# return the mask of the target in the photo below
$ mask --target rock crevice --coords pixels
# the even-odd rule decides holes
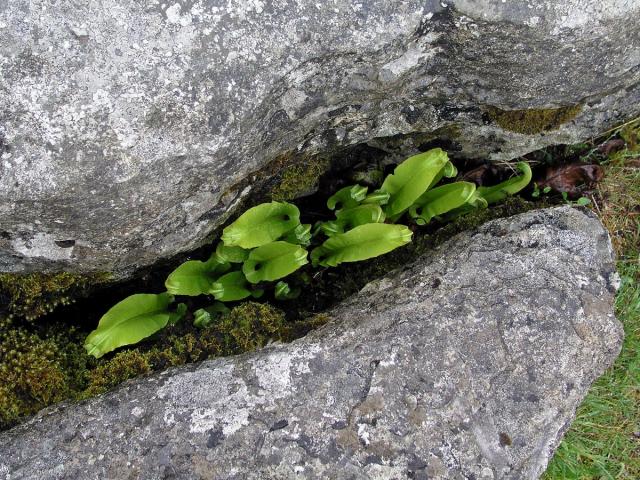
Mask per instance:
[[[107,395],[75,405],[62,405],[45,410],[26,423],[0,435],[0,474],[7,478],[165,478],[239,479],[284,478],[419,478],[534,479],[540,476],[591,383],[613,362],[620,349],[623,333],[611,309],[618,280],[608,234],[593,214],[563,206],[494,221],[456,237],[402,269],[367,285],[361,292],[329,312],[332,322],[291,344],[271,346],[251,354],[214,360],[131,381]]]

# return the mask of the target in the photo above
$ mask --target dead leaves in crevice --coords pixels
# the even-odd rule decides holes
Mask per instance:
[[[593,191],[598,183],[604,176],[604,170],[600,165],[592,164],[575,163],[548,167],[543,178],[536,181],[539,189],[551,188],[553,190],[559,192],[566,192],[569,197],[576,198],[587,192]]]
[[[608,156],[619,151],[624,149],[626,146],[626,141],[620,138],[615,138],[610,140],[606,141],[597,147],[598,152],[605,156]]]

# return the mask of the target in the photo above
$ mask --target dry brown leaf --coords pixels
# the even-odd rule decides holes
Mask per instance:
[[[573,164],[563,165],[547,168],[544,179],[536,181],[539,188],[543,189],[547,187],[559,192],[565,192],[571,197],[577,197],[587,191],[592,190],[595,186],[604,176],[604,172],[601,166],[593,164],[588,164],[575,163]]]

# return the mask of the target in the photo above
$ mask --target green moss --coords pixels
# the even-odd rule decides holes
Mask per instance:
[[[286,326],[284,313],[271,305],[253,302],[246,302],[234,308],[214,327],[220,331],[226,350],[233,353],[238,353],[255,350],[265,345],[270,340],[284,341],[286,334]]]
[[[268,304],[247,302],[236,307],[227,315],[207,329],[198,330],[186,322],[159,335],[153,343],[142,344],[135,348],[121,351],[110,357],[96,360],[86,355],[82,347],[84,333],[73,329],[44,326],[36,329],[18,326],[10,319],[0,320],[0,375],[3,381],[0,385],[0,430],[11,427],[23,418],[32,414],[49,405],[67,399],[75,400],[89,398],[103,393],[130,379],[153,372],[215,357],[241,353],[257,349],[272,341],[290,340],[325,322],[327,317],[319,315],[293,325],[287,322],[282,311]]]
[[[291,332],[282,311],[268,304],[246,302],[232,309],[230,313],[206,329],[193,331],[191,326],[185,325],[179,330],[159,337],[154,346],[146,347],[142,345],[136,348],[119,352],[109,359],[101,360],[97,367],[88,372],[88,384],[84,391],[77,395],[81,398],[88,398],[105,392],[129,379],[152,372],[199,361],[214,357],[232,355],[254,350],[266,345],[271,340],[282,341],[290,338]]]
[[[492,106],[486,107],[487,113],[492,120],[505,130],[512,131],[518,133],[531,135],[556,129],[561,125],[575,118],[581,110],[582,106],[578,103],[577,105],[546,109],[504,110]]]
[[[224,352],[214,331],[210,330],[199,332],[192,332],[180,334],[170,334],[159,340],[159,344],[149,348],[142,346],[117,353],[111,358],[101,360],[98,366],[88,372],[88,383],[85,390],[78,394],[79,398],[88,398],[105,392],[129,379],[156,371],[160,371],[172,367],[200,361],[223,354]]]
[[[149,355],[135,349],[118,353],[110,360],[98,366],[89,372],[89,386],[79,395],[83,398],[88,398],[103,393],[129,379],[151,372],[152,368],[149,361]]]
[[[66,305],[73,302],[75,298],[86,294],[91,286],[108,280],[109,275],[104,273],[88,274],[77,274],[65,272],[57,273],[31,273],[27,274],[7,273],[0,274],[0,299],[5,298],[8,311],[11,315],[21,317],[31,321],[51,312],[59,305]]]
[[[318,313],[313,315],[305,317],[304,319],[289,323],[288,330],[288,336],[287,341],[291,341],[297,338],[302,337],[311,331],[320,327],[327,323],[332,317],[324,313]]]
[[[286,201],[290,200],[313,193],[317,189],[320,176],[328,170],[330,163],[326,160],[318,157],[314,157],[305,161],[291,165],[286,166],[281,172],[279,176],[278,183],[271,189],[271,198],[275,201]]]
[[[23,417],[30,415],[51,404],[70,397],[73,391],[81,387],[83,373],[86,367],[79,337],[74,329],[63,334],[51,331],[48,335],[41,336],[24,328],[14,326],[10,319],[0,320],[0,377],[3,381],[0,385],[0,429],[10,427]]]
[[[82,347],[85,332],[44,325],[17,326],[7,319],[0,323],[0,374],[5,381],[0,385],[0,429],[10,427],[23,418],[53,403],[66,399],[84,399],[103,393],[132,378],[168,368],[220,356],[238,354],[259,349],[271,341],[291,341],[326,323],[330,318],[325,314],[310,314],[305,311],[312,304],[311,312],[327,308],[360,289],[367,282],[411,260],[457,232],[474,227],[492,218],[531,209],[531,205],[515,196],[502,205],[462,217],[436,231],[433,235],[426,234],[416,235],[414,243],[405,248],[361,264],[326,270],[323,278],[304,289],[309,293],[301,297],[297,306],[291,306],[291,311],[298,309],[298,314],[289,313],[289,319],[281,310],[266,303],[245,302],[233,308],[230,313],[204,330],[195,329],[188,320],[165,330],[147,342],[99,360],[87,356]],[[35,281],[33,286],[26,280],[26,294],[35,295],[39,292],[66,291],[74,285],[73,281],[58,283],[56,289]]]

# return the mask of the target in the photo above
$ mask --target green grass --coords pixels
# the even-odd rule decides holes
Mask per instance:
[[[616,309],[618,317],[625,327],[626,336],[621,355],[612,368],[593,385],[587,397],[578,410],[576,419],[558,449],[545,475],[545,479],[640,479],[640,440],[637,436],[640,424],[640,286],[638,282],[640,271],[638,265],[622,264],[620,273],[623,279],[622,286],[617,296]]]
[[[626,335],[621,354],[614,364],[591,388],[588,395],[578,410],[576,418],[556,452],[543,478],[547,480],[566,479],[586,480],[597,479],[635,480],[640,479],[640,227],[640,151],[637,142],[640,132],[640,125],[636,124],[619,134],[627,143],[627,148],[613,155],[605,164],[605,177],[595,198],[594,208],[611,234],[613,242],[618,254],[618,268],[622,281],[621,287],[616,296],[616,315],[623,325]]]

